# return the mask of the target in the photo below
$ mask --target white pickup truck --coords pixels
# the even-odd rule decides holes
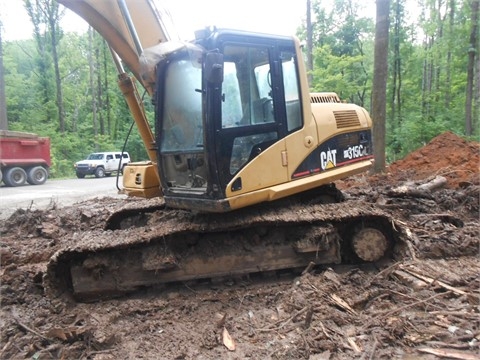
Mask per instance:
[[[93,175],[98,178],[110,175],[119,171],[122,173],[125,166],[131,162],[129,154],[125,152],[99,152],[90,154],[85,160],[74,163],[77,178],[83,178],[87,175]]]

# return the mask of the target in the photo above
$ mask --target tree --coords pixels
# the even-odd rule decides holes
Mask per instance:
[[[450,0],[450,7],[449,20],[447,28],[447,39],[448,49],[447,54],[446,75],[446,79],[445,102],[445,107],[448,108],[450,107],[451,99],[451,84],[452,52],[454,40],[455,10],[456,10],[455,3],[456,0]]]
[[[93,38],[93,34],[94,30],[90,25],[88,29],[89,49],[88,55],[89,71],[89,82],[91,94],[91,105],[92,123],[94,134],[95,141],[98,137],[97,105],[97,100],[96,91],[97,89],[94,84],[95,68],[96,68],[93,57],[94,51]],[[95,143],[95,150],[99,151],[98,145],[99,144]]]
[[[3,54],[3,44],[2,37],[3,25],[0,19],[0,130],[8,130],[8,121],[6,107],[5,82],[4,77]]]
[[[62,38],[62,34],[59,22],[62,16],[58,3],[54,0],[24,0],[25,7],[34,27],[34,37],[36,41],[38,49],[39,57],[37,58],[38,72],[41,79],[40,85],[43,96],[42,102],[47,110],[45,117],[45,122],[54,117],[52,113],[56,111],[60,132],[65,132],[65,114],[63,102],[62,84],[59,67],[59,57],[57,49],[59,42]],[[55,82],[53,86],[49,77],[52,70],[52,64]],[[55,106],[50,105],[54,102]],[[52,95],[55,91],[55,96]]]
[[[102,73],[101,69],[103,69],[101,66],[102,62],[102,58],[100,54],[102,48],[103,42],[101,39],[100,41],[96,41],[94,62],[98,70],[96,73],[96,80],[97,92],[96,92],[98,100],[98,109],[100,109],[98,118],[99,122],[99,130],[100,134],[105,135],[107,134],[105,127],[104,114],[104,99],[102,79]],[[97,44],[100,42],[99,46]],[[97,35],[95,38],[99,36]]]
[[[57,49],[60,40],[63,35],[59,23],[62,16],[59,10],[59,6],[56,0],[43,0],[45,14],[48,26],[49,32],[48,32],[50,43],[55,76],[56,92],[56,102],[58,113],[60,133],[65,133],[65,114],[63,100],[63,92],[59,66],[59,57]]]
[[[479,4],[479,0],[473,0],[471,3],[471,10],[472,28],[470,36],[470,46],[468,50],[467,80],[466,93],[466,105],[465,128],[465,132],[467,136],[471,136],[473,133],[472,111],[473,105],[474,73],[475,63],[475,59],[479,60],[479,49],[477,36],[478,30],[478,20]]]
[[[307,62],[308,80],[310,87],[313,81],[312,73],[313,69],[313,33],[311,17],[311,0],[307,0],[306,26],[307,40]]]
[[[373,136],[374,156],[375,160],[374,169],[375,173],[384,172],[386,164],[385,147],[386,123],[386,91],[388,71],[388,50],[389,18],[390,0],[376,0],[376,19],[375,36],[374,59],[374,69],[372,99],[372,116],[374,121],[373,126]]]
[[[393,56],[392,65],[391,106],[390,104],[391,112],[390,114],[394,129],[401,121],[401,99],[402,73],[400,45],[402,36],[401,31],[404,12],[404,7],[403,0],[395,0],[393,15]]]
[[[314,68],[310,86],[313,91],[334,91],[343,99],[361,106],[367,106],[369,88],[368,84],[370,80],[369,72],[371,68],[366,53],[365,43],[370,43],[372,38],[371,33],[373,26],[373,21],[366,17],[357,16],[365,4],[356,0],[336,0],[331,8],[327,10],[322,6],[320,1],[315,1],[311,4],[315,20],[312,24],[313,41]],[[306,34],[299,34],[302,38]]]

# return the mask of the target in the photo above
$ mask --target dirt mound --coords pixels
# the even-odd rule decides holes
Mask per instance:
[[[438,175],[446,177],[448,182],[447,186],[451,188],[455,188],[466,183],[479,184],[480,143],[471,141],[469,142],[451,132],[446,132],[436,137],[423,147],[411,153],[404,158],[393,163],[388,168],[389,175],[399,180],[423,180],[429,177]]]

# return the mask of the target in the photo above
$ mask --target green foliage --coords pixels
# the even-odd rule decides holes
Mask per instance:
[[[413,117],[405,122],[399,127],[388,133],[389,146],[387,148],[387,158],[389,163],[402,158],[411,152],[428,143],[433,138],[441,133],[452,129],[441,119],[435,119],[433,118],[425,120],[420,117]]]
[[[31,132],[50,137],[52,165],[50,169],[50,177],[75,177],[73,163],[85,158],[89,153],[96,151],[122,150],[129,130],[133,120],[125,101],[117,85],[117,74],[108,48],[100,37],[95,38],[94,44],[99,54],[95,66],[98,76],[93,83],[101,85],[102,100],[97,99],[97,118],[102,118],[104,122],[104,132],[95,135],[93,128],[92,93],[89,80],[88,49],[88,36],[68,32],[60,40],[58,50],[66,119],[66,130],[63,134],[58,131],[58,118],[52,69],[41,60],[38,44],[34,39],[4,43],[4,62],[9,126],[11,130]],[[125,148],[134,160],[140,161],[148,158],[138,131],[134,128]],[[147,101],[145,105],[149,118],[153,120],[153,108]]]
[[[393,121],[391,112],[389,117],[388,152],[392,159],[400,157],[426,143],[432,138],[445,131],[450,130],[459,134],[464,133],[465,111],[466,66],[467,60],[465,49],[467,45],[469,26],[465,12],[464,1],[442,3],[429,1],[422,6],[423,13],[417,26],[417,34],[423,33],[423,41],[415,43],[408,41],[409,37],[416,38],[411,29],[412,25],[404,25],[400,43],[402,66],[401,74],[402,78],[401,97],[402,115],[398,123]],[[443,13],[443,17],[439,17],[439,13]],[[389,92],[389,98],[393,95]]]
[[[314,62],[313,79],[311,86],[313,91],[337,92],[341,98],[365,107],[369,102],[368,92],[370,80],[372,76],[371,60],[365,55],[365,51],[372,50],[372,37],[373,23],[371,19],[364,17],[358,17],[356,14],[363,9],[363,3],[352,0],[336,0],[327,11],[320,1],[313,1],[313,11],[317,20],[313,25],[313,31],[315,42],[315,49],[313,53]],[[305,29],[298,35],[302,38],[306,38]],[[373,57],[373,52],[369,54]]]
[[[51,129],[48,133],[42,135],[50,136],[51,144],[51,153],[52,163],[50,171],[50,175],[52,178],[59,177],[72,177],[75,175],[73,166],[74,160],[82,157],[80,149],[82,149],[82,141],[73,133],[61,133],[57,131],[56,127]]]
[[[327,92],[334,91],[343,99],[347,99],[351,102],[363,105],[363,100],[358,96],[364,91],[366,84],[369,80],[368,76],[363,71],[363,66],[364,56],[359,55],[355,56],[345,55],[335,55],[329,45],[325,45],[315,49],[314,56],[314,69],[312,73],[313,77],[312,90],[316,92]]]

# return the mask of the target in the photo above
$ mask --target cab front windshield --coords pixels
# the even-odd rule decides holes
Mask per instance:
[[[206,158],[204,154],[204,143],[202,119],[202,72],[201,63],[198,59],[198,54],[194,54],[185,52],[185,55],[169,62],[165,70],[164,78],[165,84],[162,105],[160,112],[161,133],[160,138],[160,153],[164,177],[166,181],[167,188],[172,191],[190,191],[203,193],[207,185]]]

